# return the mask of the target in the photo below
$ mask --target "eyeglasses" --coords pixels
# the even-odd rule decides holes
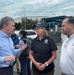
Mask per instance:
[[[37,30],[42,29],[44,28],[38,27],[34,28]]]
[[[39,27],[34,28],[37,30],[38,30],[41,28]]]

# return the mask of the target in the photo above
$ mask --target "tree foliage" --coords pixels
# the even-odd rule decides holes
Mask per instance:
[[[20,30],[22,25],[19,21],[19,23],[15,23],[15,26],[16,30]]]
[[[15,26],[16,30],[25,29],[33,29],[35,24],[39,22],[38,21],[37,19],[33,20],[33,19],[22,18],[21,21],[23,22],[19,23],[21,22],[17,23],[15,23]],[[40,22],[42,21],[41,19]]]

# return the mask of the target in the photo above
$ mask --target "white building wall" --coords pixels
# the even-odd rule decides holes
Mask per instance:
[[[48,18],[50,16],[26,16],[26,18],[35,20],[38,19],[36,20],[41,20],[43,18]],[[18,23],[18,22],[22,22],[21,19],[22,18],[24,17],[18,17],[20,18],[15,18],[14,21]]]

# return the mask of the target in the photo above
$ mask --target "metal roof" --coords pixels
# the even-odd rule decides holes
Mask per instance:
[[[61,21],[68,16],[55,16],[55,17],[43,18],[42,19],[42,20],[47,21]]]

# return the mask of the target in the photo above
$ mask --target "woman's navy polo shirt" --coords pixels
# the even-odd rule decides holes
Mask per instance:
[[[41,40],[40,41],[38,37],[33,40],[31,44],[31,49],[33,52],[34,59],[38,62],[43,63],[44,63],[50,59],[52,55],[52,53],[50,52],[57,50],[57,47],[53,40],[48,36],[45,37]],[[38,70],[35,66],[36,65],[32,64],[33,70],[37,71],[38,72],[47,73],[53,70],[54,68],[54,64],[53,61],[50,65],[49,63],[49,67],[48,65],[43,71]]]

